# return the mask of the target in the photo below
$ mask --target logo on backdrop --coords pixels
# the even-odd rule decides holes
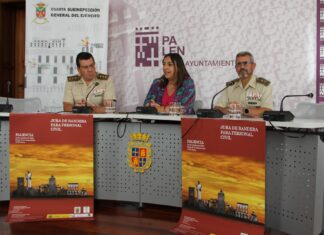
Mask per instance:
[[[320,83],[319,86],[320,90],[319,88],[319,93],[320,97],[324,97],[324,83]]]
[[[46,17],[46,9],[47,5],[41,2],[39,3],[37,3],[35,7],[36,13],[36,17],[33,21],[34,23],[39,24],[44,24],[48,22],[48,21]]]
[[[183,56],[185,53],[185,46],[179,46],[176,40],[175,36],[162,36],[160,39],[159,31],[159,27],[140,27],[135,29],[135,67],[155,67],[159,66],[159,62],[161,59],[160,49],[162,53],[162,56],[169,53],[178,53]]]
[[[94,53],[95,49],[100,49],[104,48],[104,44],[102,43],[95,43],[91,42],[90,38],[88,37],[83,38],[85,39],[81,39],[81,43],[82,49],[80,50],[87,52]]]
[[[158,67],[162,57],[169,53],[177,53],[184,57],[186,50],[184,45],[179,45],[174,35],[168,36],[160,36],[159,27],[137,27],[135,30],[135,67]],[[197,67],[232,67],[236,64],[234,59],[220,58],[195,58],[190,60],[186,60],[183,58],[186,66]]]
[[[143,173],[148,169],[150,168],[152,161],[152,150],[151,146],[153,145],[149,142],[150,135],[149,134],[141,133],[132,133],[134,134],[130,134],[130,140],[131,140],[128,144],[128,161],[129,167],[133,168],[135,173],[136,172]]]

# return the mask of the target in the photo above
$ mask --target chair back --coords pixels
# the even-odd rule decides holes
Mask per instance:
[[[197,113],[197,110],[202,108],[203,104],[204,103],[200,100],[195,100],[193,107],[195,113]]]
[[[294,114],[296,118],[309,119],[323,119],[324,117],[324,104],[320,103],[302,102],[300,102],[296,107],[292,114]]]
[[[9,98],[9,104],[13,105],[13,109],[12,112],[17,113],[30,113],[41,112],[42,108],[42,106],[40,98],[36,97],[31,97],[33,98]],[[7,100],[7,98],[5,97],[0,97],[0,104],[6,104]]]

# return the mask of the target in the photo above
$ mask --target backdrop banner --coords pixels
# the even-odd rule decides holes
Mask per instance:
[[[272,1],[246,0],[229,1],[217,0],[208,1],[192,0],[165,1],[161,0],[109,0],[93,0],[45,1],[27,0],[26,4],[27,14],[26,25],[27,29],[26,42],[26,97],[41,96],[45,111],[60,111],[62,107],[63,92],[66,75],[77,72],[73,61],[77,52],[87,48],[94,53],[98,70],[109,73],[113,79],[116,87],[117,103],[117,111],[134,111],[135,107],[142,104],[153,80],[162,75],[162,58],[166,53],[177,52],[183,57],[187,69],[196,84],[196,99],[202,101],[204,107],[210,107],[211,99],[216,92],[224,88],[225,83],[238,77],[235,70],[235,55],[241,51],[251,51],[257,64],[255,74],[269,80],[273,86],[274,108],[279,109],[281,99],[287,94],[306,94],[312,92],[319,97],[324,96],[319,91],[323,82],[317,84],[320,88],[316,89],[316,73],[324,78],[316,68],[316,1],[297,0],[293,1],[281,0]],[[315,98],[311,100],[305,97],[285,99],[284,109],[294,109],[297,103],[304,101],[315,102]],[[318,49],[322,47],[319,42]]]
[[[26,42],[25,57],[26,79],[25,97],[37,97],[41,98],[44,111],[62,111],[64,86],[67,76],[77,74],[75,58],[78,53],[82,51],[86,51],[93,54],[96,64],[97,71],[103,73],[107,73],[108,31],[108,22],[109,0],[71,0],[67,1],[63,0],[26,0]]]
[[[265,123],[260,121],[183,118],[181,122],[182,132],[182,189],[183,207],[181,219],[177,227],[172,230],[180,234],[198,234],[255,235],[264,234],[265,214]]]
[[[218,91],[225,87],[225,83],[238,77],[235,70],[235,55],[241,51],[250,51],[254,56],[256,63],[255,74],[269,80],[273,86],[274,105],[275,109],[279,109],[281,99],[287,94],[306,94],[312,92],[316,94],[316,1],[294,0],[296,1],[278,0],[274,1],[244,0],[229,1],[217,0],[202,1],[196,0],[179,0],[175,1],[153,0],[110,0],[109,29],[109,58],[108,62],[109,72],[115,81],[117,98],[117,109],[124,111],[134,111],[136,106],[142,104],[153,80],[163,74],[162,67],[163,55],[170,52],[178,52],[183,58],[187,69],[196,84],[196,99],[202,101],[205,108],[210,107],[212,97]],[[315,98],[300,97],[286,99],[284,103],[284,110],[294,109],[299,102],[315,102]]]
[[[72,115],[50,114],[10,114],[10,204],[7,221],[12,222],[18,222],[52,220],[92,220],[94,216],[93,140],[93,119],[91,115]]]
[[[316,89],[316,98],[318,103],[323,103],[324,101],[324,1],[322,0],[317,0],[317,21],[316,40],[317,44],[316,57]]]

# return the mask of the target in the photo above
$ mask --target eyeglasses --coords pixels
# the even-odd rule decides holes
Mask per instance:
[[[82,66],[80,64],[80,68],[85,69],[90,69],[88,68],[93,69],[95,68],[95,63],[92,63],[92,64],[85,66],[86,65]]]
[[[235,66],[238,67],[243,66],[241,65],[246,66],[248,64],[253,64],[253,62],[249,61],[240,61],[242,62],[237,62]]]

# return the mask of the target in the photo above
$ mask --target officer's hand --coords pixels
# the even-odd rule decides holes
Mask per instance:
[[[81,100],[77,102],[76,102],[75,106],[85,106],[85,100],[83,99]]]

